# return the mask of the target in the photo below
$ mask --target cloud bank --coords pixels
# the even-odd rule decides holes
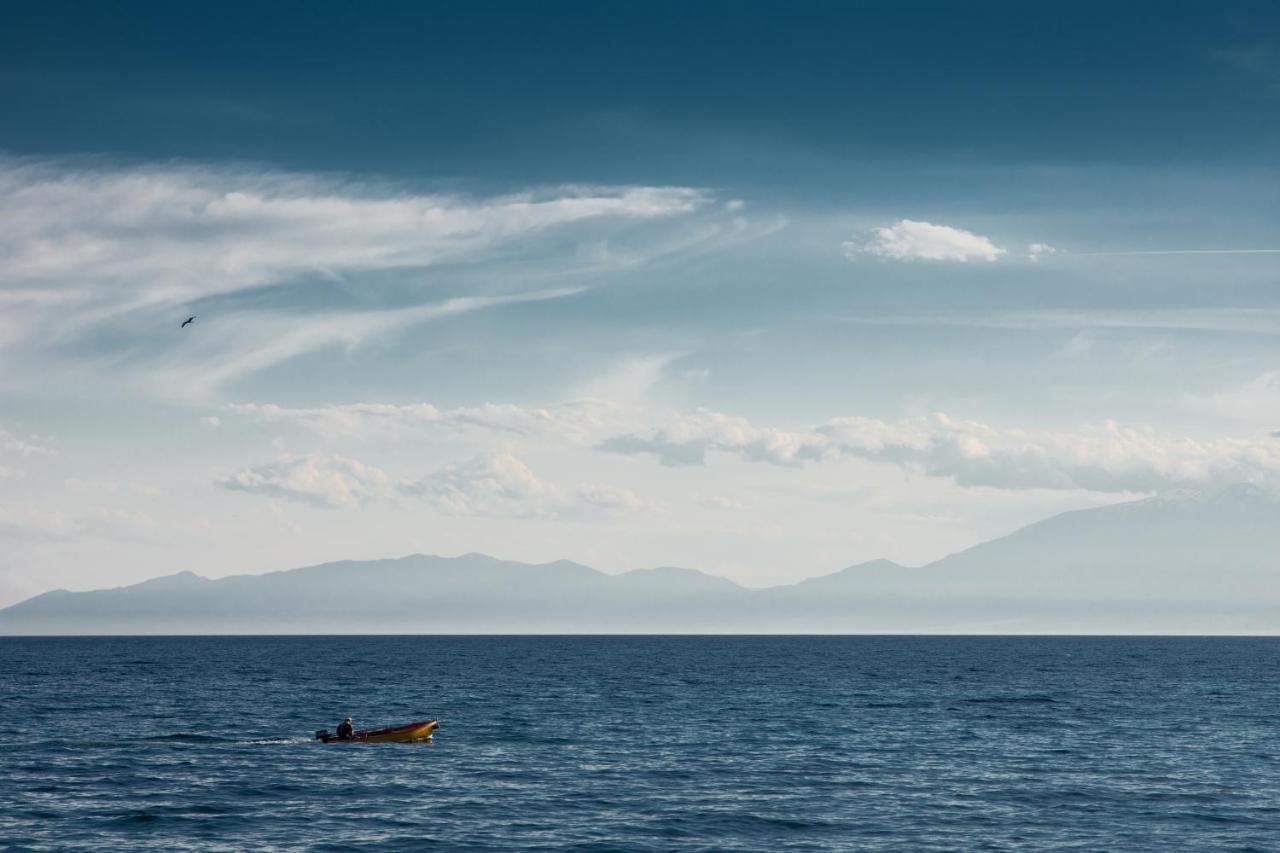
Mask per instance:
[[[1011,490],[1036,489],[1120,494],[1161,492],[1184,488],[1211,488],[1243,481],[1280,490],[1280,436],[1266,433],[1252,437],[1200,439],[1164,433],[1148,426],[1105,421],[1064,431],[1009,428],[937,414],[891,421],[859,416],[837,417],[801,430],[762,426],[740,416],[703,409],[687,412],[661,412],[611,401],[589,400],[542,406],[495,404],[444,410],[426,403],[396,405],[364,403],[293,409],[269,404],[240,404],[227,409],[262,423],[295,425],[329,439],[415,441],[441,430],[524,438],[622,455],[649,456],[665,467],[704,466],[716,456],[791,468],[856,459],[895,466],[910,473],[948,479],[961,486]],[[524,464],[505,453],[478,457],[401,489],[430,498],[441,507],[456,513],[537,517],[557,514],[543,509],[516,509],[500,496],[517,496],[530,506],[545,504],[547,495]],[[571,503],[561,494],[552,502],[562,508]],[[463,488],[462,481],[485,484]]]
[[[1166,435],[1144,426],[1126,426],[1109,421],[1068,432],[1004,429],[974,421],[956,420],[941,414],[892,422],[862,417],[836,418],[807,430],[791,431],[756,427],[744,419],[703,411],[643,434],[630,433],[609,437],[596,446],[605,452],[651,455],[667,466],[704,464],[711,453],[730,455],[744,461],[788,466],[850,458],[890,464],[929,476],[947,478],[962,486],[1008,489],[1083,490],[1106,493],[1146,493],[1188,487],[1215,487],[1244,481],[1280,489],[1280,440],[1271,434],[1249,439],[1200,440]]]

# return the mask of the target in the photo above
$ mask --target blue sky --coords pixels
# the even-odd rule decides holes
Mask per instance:
[[[55,586],[90,589],[188,568],[213,576],[341,558],[477,550],[520,559],[574,558],[611,570],[661,564],[695,565],[755,585],[798,579],[878,556],[920,563],[1060,510],[1242,480],[1280,485],[1279,253],[1280,19],[1272,4],[832,4],[377,4],[218,5],[14,3],[0,41],[0,604]]]

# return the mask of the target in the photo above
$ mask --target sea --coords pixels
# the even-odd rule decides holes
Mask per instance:
[[[0,850],[616,851],[1280,851],[1280,640],[1263,638],[684,636],[570,637],[341,637],[0,638]],[[312,735],[347,716],[361,729],[438,718],[442,724],[430,743],[322,745]]]

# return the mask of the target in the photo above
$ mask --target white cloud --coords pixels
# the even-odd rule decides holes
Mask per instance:
[[[270,463],[240,470],[218,482],[227,489],[298,501],[319,508],[339,508],[365,503],[386,493],[391,480],[382,470],[354,459],[340,456],[312,454],[284,456]]]
[[[843,245],[847,257],[854,259],[863,253],[893,260],[926,260],[966,262],[970,260],[995,261],[1006,254],[1006,250],[995,245],[987,238],[959,228],[920,221],[903,219],[892,225],[874,228],[868,239],[860,241],[846,241]]]
[[[644,502],[627,490],[583,482],[571,490],[540,479],[524,462],[509,453],[493,453],[480,455],[462,463],[445,467],[418,481],[402,483],[400,489],[406,494],[425,498],[446,514],[507,518],[556,520],[581,519],[644,508]]]
[[[622,434],[605,439],[597,449],[624,454],[649,453],[656,455],[661,464],[673,467],[703,464],[709,452],[716,451],[734,454],[746,460],[793,466],[821,457],[827,450],[826,442],[819,436],[755,427],[744,418],[705,410],[699,410],[692,414],[678,416],[646,435]]]
[[[1033,243],[1028,246],[1028,259],[1033,262],[1038,262],[1042,257],[1058,253],[1058,249],[1050,245],[1042,243]]]
[[[600,442],[599,449],[624,454],[654,454],[663,465],[702,465],[710,452],[720,452],[748,461],[795,467],[806,462],[854,458],[890,464],[929,476],[949,478],[960,485],[1012,489],[1083,490],[1106,493],[1154,492],[1183,487],[1207,487],[1246,481],[1280,488],[1280,440],[1273,438],[1199,440],[1161,434],[1150,428],[1106,422],[1067,432],[1003,429],[972,421],[958,421],[941,414],[892,422],[860,417],[839,418],[800,432],[755,427],[744,419],[701,410],[643,435],[625,433]]]

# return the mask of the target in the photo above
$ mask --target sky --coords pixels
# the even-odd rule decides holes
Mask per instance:
[[[1271,3],[748,3],[215,4],[18,2],[0,30],[0,606],[52,588],[97,589],[188,569],[213,578],[343,559],[477,552],[532,562],[570,558],[610,572],[659,565],[694,566],[754,587],[791,582],[878,557],[919,565],[1058,512],[1240,481],[1280,488],[1280,11]]]

